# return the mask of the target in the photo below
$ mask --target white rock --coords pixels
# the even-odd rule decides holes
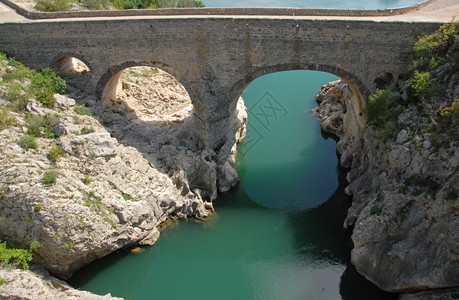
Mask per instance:
[[[58,94],[54,94],[54,98],[56,99],[56,105],[60,108],[64,109],[68,109],[75,106],[76,103],[75,100],[64,95]]]
[[[408,142],[409,136],[406,130],[404,129],[402,129],[398,134],[396,139],[396,143],[398,144],[402,144],[406,142],[407,140]]]

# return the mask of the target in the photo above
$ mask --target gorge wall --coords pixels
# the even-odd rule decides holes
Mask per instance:
[[[353,202],[343,226],[353,228],[352,238],[354,245],[351,260],[361,274],[384,290],[394,292],[405,292],[438,288],[437,292],[423,294],[407,296],[406,299],[431,299],[442,296],[453,299],[459,285],[459,235],[456,229],[459,225],[458,213],[459,151],[454,122],[444,129],[436,120],[439,108],[452,106],[459,94],[456,59],[431,72],[433,81],[440,86],[441,96],[427,100],[420,106],[410,104],[401,112],[396,121],[388,125],[393,132],[389,137],[382,130],[365,123],[353,101],[354,96],[345,83],[339,80],[323,87],[317,98],[320,107],[316,109],[322,121],[322,129],[339,137],[337,148],[340,155],[340,164],[350,170],[347,176],[349,184],[345,191],[353,196]],[[406,94],[402,81],[393,86],[395,103],[406,101]],[[441,289],[456,287],[455,291],[444,291]]]

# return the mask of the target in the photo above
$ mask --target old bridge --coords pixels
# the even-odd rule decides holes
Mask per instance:
[[[194,131],[204,144],[217,150],[225,144],[231,143],[230,135],[237,100],[246,85],[259,76],[274,72],[299,69],[324,71],[335,74],[349,83],[354,93],[363,99],[376,88],[374,80],[383,74],[396,76],[405,70],[412,57],[412,45],[418,36],[433,32],[443,22],[450,21],[459,8],[455,0],[430,0],[428,4],[402,13],[391,10],[372,12],[372,17],[360,12],[345,11],[289,10],[262,9],[238,10],[212,9],[181,11],[179,16],[169,14],[130,16],[133,12],[103,13],[46,15],[40,20],[32,20],[19,16],[3,5],[0,11],[0,50],[29,66],[36,68],[56,66],[70,56],[78,58],[90,68],[91,78],[87,88],[101,98],[102,102],[116,96],[122,69],[142,65],[158,67],[172,74],[187,90],[194,106]]]

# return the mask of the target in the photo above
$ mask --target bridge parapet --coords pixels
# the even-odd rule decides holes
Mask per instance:
[[[67,11],[65,12],[45,12],[31,11],[9,0],[0,0],[3,3],[14,9],[21,15],[31,19],[46,19],[67,18],[110,17],[145,16],[183,16],[190,15],[194,16],[198,15],[231,16],[346,16],[361,17],[390,16],[403,14],[417,10],[430,4],[437,0],[424,0],[414,5],[410,6],[396,8],[378,9],[363,10],[359,9],[331,9],[309,8],[211,8],[207,7],[203,8],[173,8],[151,9],[108,10]]]

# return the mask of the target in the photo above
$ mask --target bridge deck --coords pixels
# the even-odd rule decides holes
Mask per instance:
[[[455,18],[459,18],[459,0],[437,0],[417,10],[402,14],[386,16],[315,16],[263,15],[161,15],[139,16],[94,17],[71,18],[76,21],[81,20],[96,20],[119,19],[138,19],[165,18],[169,19],[180,18],[247,18],[254,19],[258,18],[271,19],[298,19],[345,20],[369,20],[385,22],[389,21],[412,22],[449,22]],[[32,20],[26,18],[0,2],[0,23],[15,22],[44,22],[64,20],[69,22],[69,18],[61,19],[54,19]]]

